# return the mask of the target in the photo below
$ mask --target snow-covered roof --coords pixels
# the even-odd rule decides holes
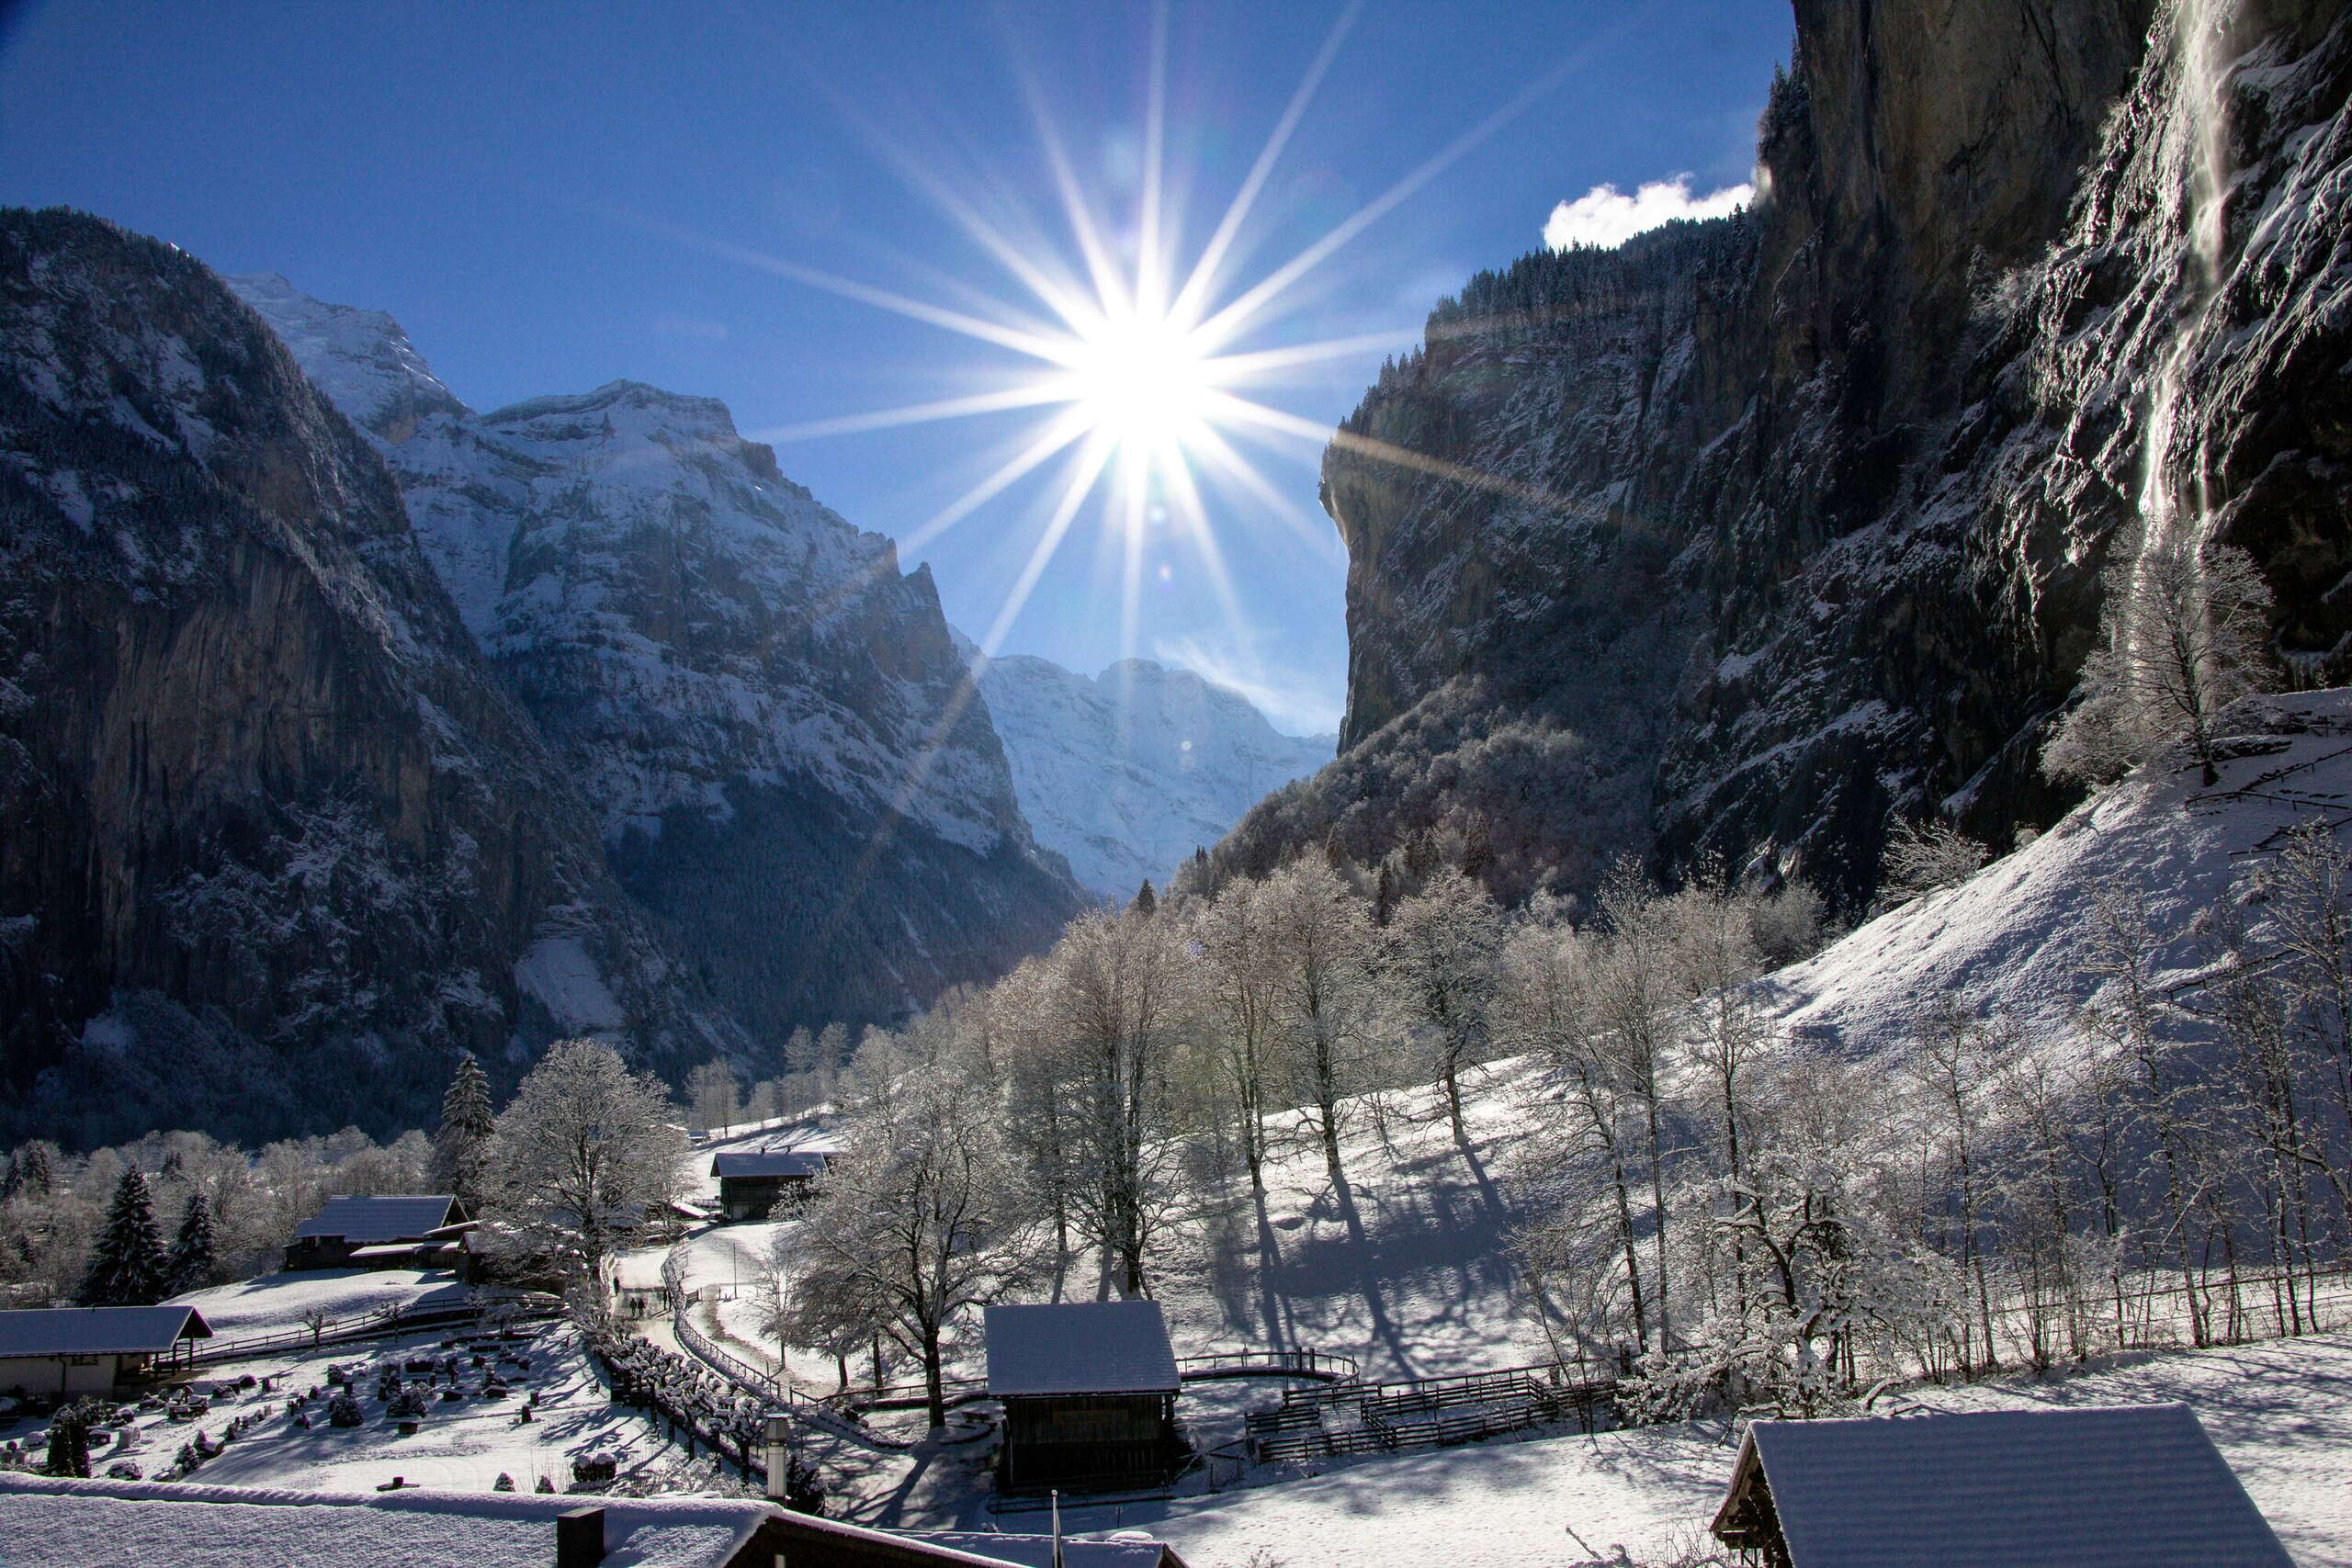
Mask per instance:
[[[405,1195],[401,1196],[341,1196],[330,1198],[319,1214],[302,1224],[295,1232],[296,1238],[337,1237],[348,1242],[365,1244],[422,1239],[427,1234],[453,1222],[454,1197],[447,1195]]]
[[[168,1305],[85,1307],[0,1311],[0,1358],[119,1354],[158,1354],[166,1352],[182,1337],[212,1337],[212,1331],[193,1306]]]
[[[2246,1568],[2291,1568],[2291,1560],[2188,1406],[2172,1404],[1947,1414],[1907,1418],[1757,1422],[1744,1440],[1720,1526],[1759,1463],[1792,1562],[1802,1568],[2128,1568],[2227,1564]]]
[[[821,1153],[796,1150],[724,1151],[714,1156],[710,1174],[720,1179],[769,1178],[813,1178],[824,1174],[827,1157]]]
[[[305,1568],[546,1568],[554,1562],[555,1518],[585,1504],[605,1509],[606,1564],[634,1568],[718,1568],[735,1555],[775,1510],[764,1502],[732,1499],[593,1499],[575,1496],[405,1490],[376,1495],[220,1487],[180,1483],[78,1481],[0,1472],[0,1560],[54,1568],[113,1568],[124,1563],[170,1563],[175,1568],[256,1568],[299,1562]]]
[[[997,1396],[1176,1392],[1181,1382],[1161,1309],[1156,1301],[1139,1301],[989,1306],[985,1311],[989,1390]]]
[[[1170,1546],[1140,1531],[1122,1531],[1102,1540],[1066,1535],[1061,1541],[1065,1568],[1187,1568],[1182,1558]],[[1050,1534],[1018,1534],[970,1531],[910,1531],[909,1538],[1016,1564],[1020,1568],[1053,1568],[1054,1539]]]
[[[349,1256],[356,1260],[368,1260],[434,1256],[454,1249],[451,1243],[439,1241],[372,1244],[353,1248]]]

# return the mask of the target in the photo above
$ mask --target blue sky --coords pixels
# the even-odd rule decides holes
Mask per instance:
[[[1362,211],[1515,99],[1522,106],[1280,292],[1229,347],[1237,353],[1350,339],[1351,346],[1245,389],[1295,430],[1329,426],[1351,409],[1385,354],[1408,348],[1430,305],[1473,273],[1538,247],[1559,203],[1687,173],[1694,197],[1747,178],[1756,116],[1792,29],[1782,0],[1311,3],[1137,5],[823,4],[266,4],[0,3],[0,202],[77,205],[174,242],[224,271],[277,270],[317,297],[391,311],[455,392],[480,409],[627,377],[727,400],[747,435],[777,434],[781,467],[855,524],[909,540],[1034,437],[1046,413],[1032,407],[899,428],[810,434],[805,426],[1015,386],[1039,367],[1019,354],[812,284],[813,273],[998,322],[1047,313],[938,197],[977,211],[1023,259],[1080,272],[1031,105],[1042,104],[1107,251],[1125,266],[1138,223],[1156,27],[1165,64],[1163,238],[1180,263],[1197,254],[1340,23],[1338,48],[1232,247],[1221,297],[1235,296]],[[1317,441],[1259,425],[1227,433],[1265,481],[1262,492],[1203,474],[1200,510],[1230,588],[1223,593],[1181,505],[1126,512],[1108,479],[1083,502],[1016,614],[1007,615],[1080,441],[906,553],[931,562],[952,621],[1090,673],[1128,652],[1182,661],[1250,690],[1290,729],[1334,725],[1345,693],[1344,554],[1316,504]]]

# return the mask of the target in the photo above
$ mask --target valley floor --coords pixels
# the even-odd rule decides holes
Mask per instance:
[[[1554,1430],[1446,1450],[1253,1471],[1250,1485],[1218,1495],[1112,1507],[1063,1507],[1064,1528],[1079,1532],[1139,1528],[1170,1540],[1195,1568],[1241,1568],[1252,1562],[1304,1568],[1556,1568],[1624,1547],[1637,1558],[1661,1552],[1702,1529],[1721,1497],[1736,1449],[1728,1423],[1711,1421],[1584,1435]],[[2065,1377],[1923,1389],[1910,1396],[1923,1409],[1953,1411],[2181,1401],[2193,1409],[2302,1568],[2352,1566],[2352,1332],[2242,1347],[2131,1358]],[[1035,1516],[993,1517],[977,1489],[956,1509],[900,1518],[909,1527],[1034,1529]],[[933,1490],[933,1508],[951,1500]]]

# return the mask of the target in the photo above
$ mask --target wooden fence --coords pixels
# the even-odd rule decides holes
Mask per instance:
[[[1614,1386],[1607,1382],[1571,1382],[1558,1367],[1548,1363],[1491,1371],[1379,1383],[1343,1382],[1286,1391],[1279,1406],[1250,1413],[1246,1419],[1250,1452],[1260,1461],[1298,1460],[1453,1444],[1572,1417],[1588,1432],[1614,1415]]]

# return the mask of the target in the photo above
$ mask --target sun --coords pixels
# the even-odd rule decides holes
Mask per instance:
[[[1181,447],[1205,429],[1219,379],[1216,359],[1204,342],[1170,315],[1133,312],[1103,318],[1099,325],[1078,334],[1071,344],[1067,395],[1089,432],[1128,457]]]
[[[1548,503],[1521,484],[1388,445],[1265,401],[1269,389],[1322,362],[1401,349],[1422,335],[1419,320],[1351,336],[1303,342],[1283,328],[1306,276],[1558,85],[1577,57],[1562,62],[1308,244],[1262,272],[1246,266],[1256,240],[1245,231],[1309,105],[1366,2],[1348,0],[1217,221],[1204,238],[1190,232],[1167,179],[1169,5],[1153,7],[1141,152],[1132,221],[1114,222],[1101,210],[1042,95],[1024,75],[1024,92],[1060,209],[1043,223],[989,170],[959,181],[939,156],[909,147],[845,102],[842,107],[883,155],[1019,287],[1009,295],[952,280],[963,305],[920,298],[681,230],[674,237],[802,284],[936,327],[1013,356],[972,392],[756,433],[765,442],[811,439],[1019,411],[1040,416],[1007,444],[1005,458],[927,519],[898,535],[904,558],[1050,464],[1061,470],[1031,510],[1026,557],[978,646],[993,654],[1093,498],[1102,498],[1102,537],[1118,546],[1122,645],[1136,645],[1147,529],[1166,523],[1238,628],[1242,617],[1211,514],[1233,499],[1282,524],[1310,550],[1333,547],[1328,522],[1268,479],[1243,447],[1279,445],[1312,468],[1331,443],[1383,461]]]

